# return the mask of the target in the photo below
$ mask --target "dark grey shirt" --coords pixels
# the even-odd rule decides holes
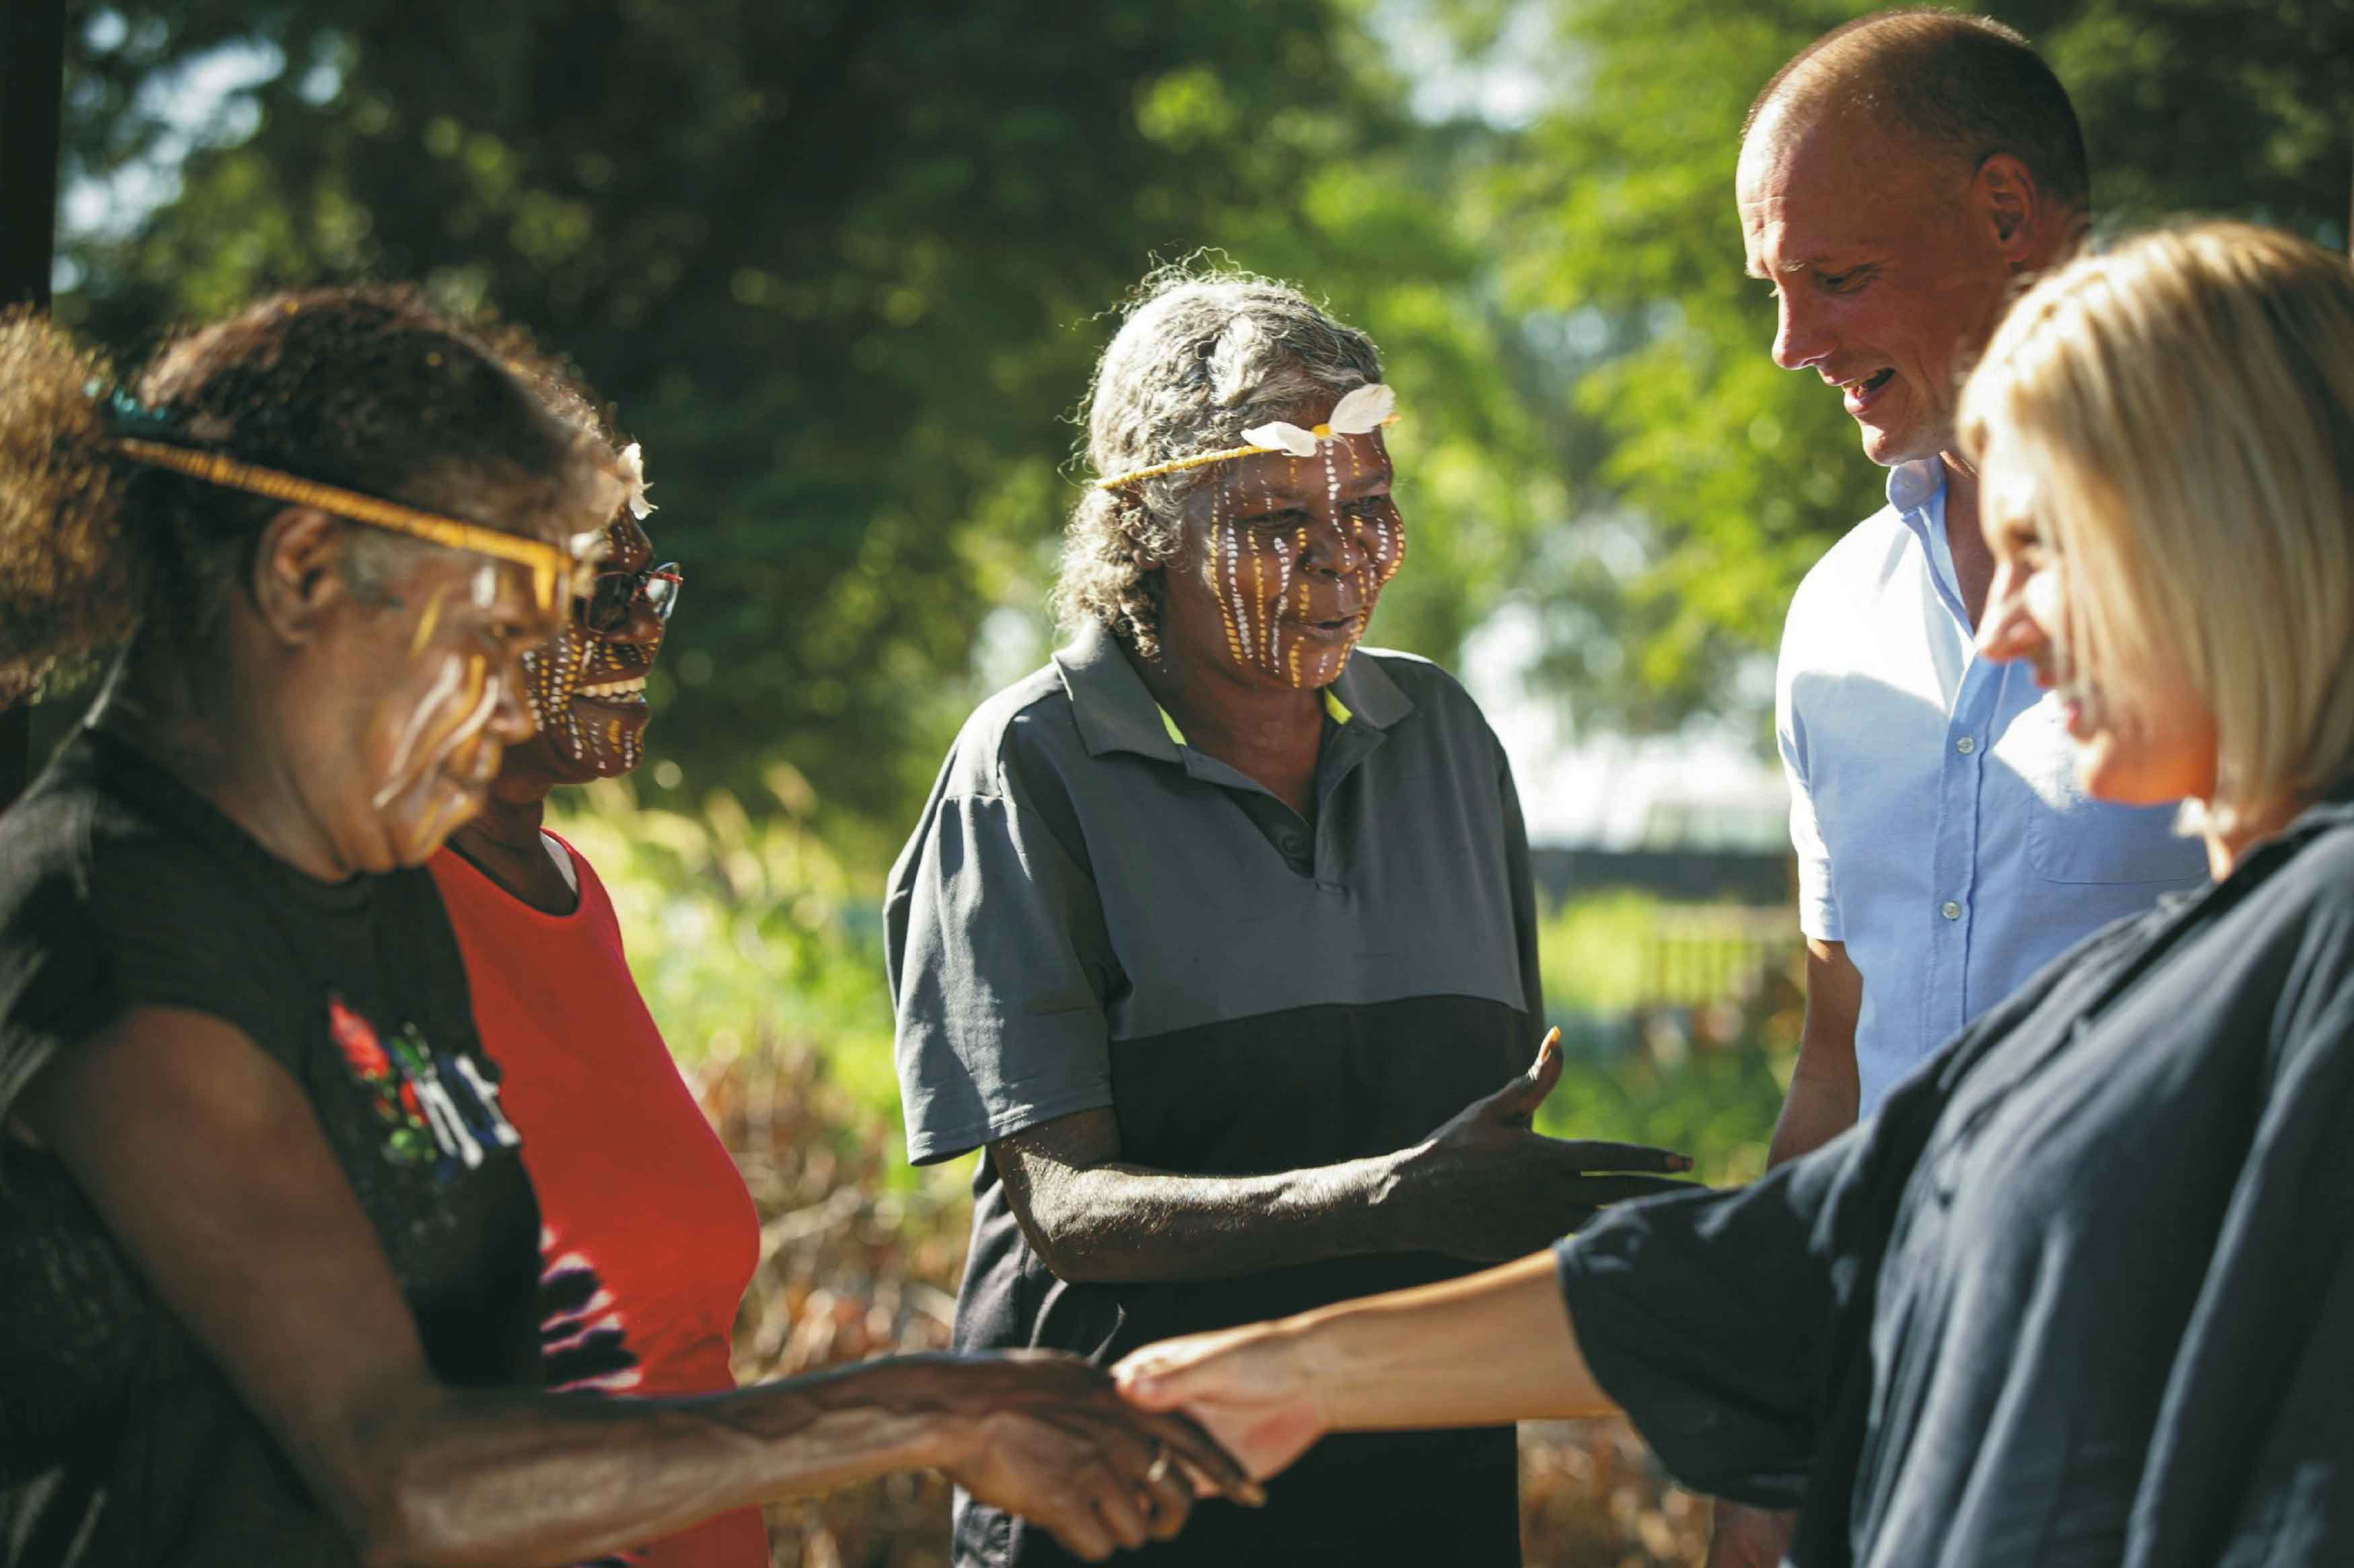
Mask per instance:
[[[1236,1175],[1319,1166],[1409,1146],[1528,1065],[1542,1024],[1533,896],[1517,801],[1500,746],[1459,685],[1426,661],[1360,649],[1331,692],[1310,825],[1252,779],[1182,742],[1113,639],[1097,631],[981,707],[963,729],[890,883],[886,938],[910,1158],[940,1160],[1044,1120],[1090,1108],[1117,1112],[1125,1160],[1164,1170]],[[1327,1444],[1286,1477],[1256,1515],[1207,1505],[1178,1542],[1149,1551],[1146,1562],[1518,1561],[1513,1437],[1508,1431],[1367,1436]],[[1432,1255],[1352,1258],[1211,1282],[1077,1285],[1053,1277],[1023,1239],[986,1159],[976,1163],[974,1234],[958,1313],[957,1343],[970,1347],[1053,1346],[1106,1360],[1165,1335],[1232,1325],[1467,1271],[1469,1265]],[[1061,1562],[1048,1541],[987,1510],[960,1509],[957,1546],[961,1563]]]
[[[1935,1055],[1898,1087],[1874,1119],[1744,1190],[1622,1205],[1558,1248],[1560,1274],[1580,1345],[1597,1377],[1686,1485],[1757,1504],[1804,1507],[1790,1558],[1804,1568],[2091,1564],[2197,1568],[2354,1563],[2354,809],[2342,799],[2316,807],[2226,880],[2094,935]]]

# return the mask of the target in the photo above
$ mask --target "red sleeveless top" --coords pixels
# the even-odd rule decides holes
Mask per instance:
[[[656,1396],[730,1390],[729,1338],[739,1300],[758,1258],[759,1228],[751,1199],[732,1161],[682,1078],[631,979],[610,899],[585,857],[557,838],[574,866],[580,896],[573,913],[554,916],[531,908],[446,847],[429,862],[464,959],[476,1024],[484,1049],[502,1069],[501,1106],[523,1135],[522,1155],[542,1212],[540,1311],[542,1367],[546,1387]],[[656,1568],[766,1568],[769,1548],[758,1510],[746,1509],[610,1560]]]

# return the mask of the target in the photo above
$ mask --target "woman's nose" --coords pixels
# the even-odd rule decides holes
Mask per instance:
[[[1352,530],[1353,518],[1336,511],[1318,517],[1307,526],[1301,563],[1303,571],[1310,568],[1344,577],[1362,569],[1367,557],[1365,549]]]
[[[642,646],[658,642],[663,634],[664,622],[644,590],[641,588],[630,602],[618,625],[610,630],[594,632],[594,637],[610,643]]]
[[[495,685],[492,712],[484,728],[503,747],[519,746],[531,738],[538,726],[522,698],[525,675],[519,653],[505,658],[489,671],[488,677]]]
[[[2049,640],[2029,609],[2025,591],[2029,577],[2015,567],[1999,564],[1979,622],[1976,640],[1979,656],[1999,662],[2029,657]]]

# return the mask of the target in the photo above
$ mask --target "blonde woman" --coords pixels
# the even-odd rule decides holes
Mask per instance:
[[[2095,934],[1925,1064],[1872,1120],[1745,1190],[1654,1199],[1612,1212],[1555,1250],[1472,1277],[1138,1351],[1119,1370],[1130,1398],[1193,1412],[1260,1474],[1273,1473],[1326,1432],[1628,1410],[1678,1478],[1702,1490],[1800,1512],[1794,1564],[2321,1563],[2354,1559],[2354,707],[2345,686],[2354,623],[2354,279],[2343,260],[2263,228],[2213,224],[2145,237],[2052,275],[2013,309],[1965,392],[1960,429],[1982,476],[1997,578],[1978,637],[1988,657],[2030,661],[2077,740],[2080,786],[2118,802],[2180,801],[2208,851],[2212,885]]]

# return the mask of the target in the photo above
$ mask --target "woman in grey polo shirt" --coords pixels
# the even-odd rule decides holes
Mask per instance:
[[[1540,1138],[1528,1123],[1561,1069],[1542,1032],[1533,898],[1521,817],[1503,751],[1455,681],[1426,662],[1358,647],[1377,598],[1407,553],[1383,429],[1393,414],[1373,344],[1287,287],[1246,276],[1169,273],[1150,283],[1100,363],[1087,422],[1097,481],[1072,516],[1058,601],[1078,636],[1045,668],[985,703],[964,727],[890,882],[887,943],[911,1159],[933,1162],[986,1145],[956,1337],[960,1347],[1048,1346],[1109,1359],[1148,1341],[1448,1277],[1553,1239],[1610,1200],[1659,1188],[1689,1162],[1658,1150]],[[1255,1514],[1205,1503],[1182,1538],[1146,1552],[1157,1563],[1518,1562],[1513,1435],[1511,1431],[1358,1436],[1322,1446]],[[955,1544],[960,1565],[1062,1562],[1051,1541],[960,1496]]]

